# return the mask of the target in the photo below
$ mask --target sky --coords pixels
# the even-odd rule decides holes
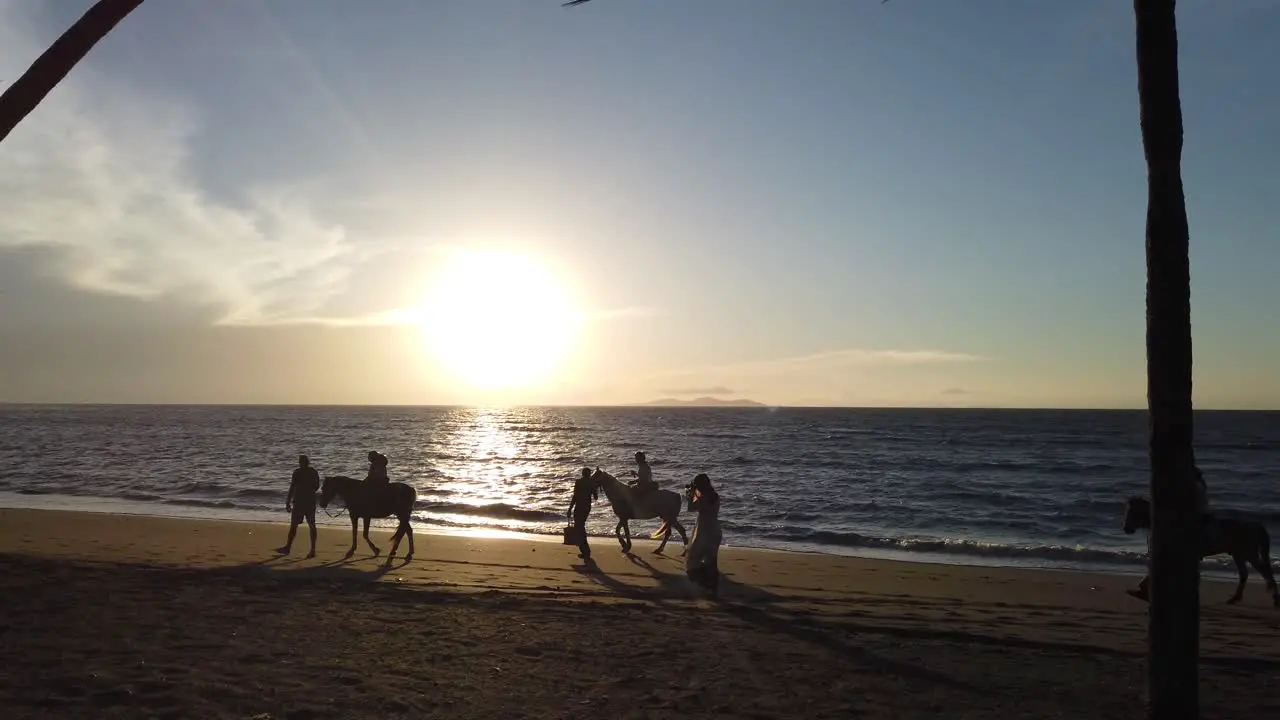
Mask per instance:
[[[151,1],[134,11],[0,147],[0,402],[383,404],[607,404],[714,395],[787,405],[1043,407],[1145,407],[1144,292],[1145,167],[1139,132],[1131,4],[1113,0],[944,2],[937,0],[599,0],[567,10],[554,0],[382,1],[364,4],[331,0]],[[1196,407],[1280,408],[1278,237],[1280,90],[1280,0],[1181,0],[1178,13],[1186,138],[1183,169],[1191,228]],[[87,0],[0,0],[0,88],[14,78],[90,4]],[[460,273],[468,258],[519,258],[525,271]]]

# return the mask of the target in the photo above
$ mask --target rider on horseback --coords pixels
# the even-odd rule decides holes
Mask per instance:
[[[389,485],[389,478],[387,469],[388,460],[386,456],[376,451],[370,451],[367,456],[370,464],[369,470],[365,480],[366,486],[376,499],[386,497],[386,492]]]
[[[631,473],[638,479],[631,484],[638,491],[637,495],[645,495],[657,489],[657,485],[654,481],[652,475],[652,469],[648,463],[644,452],[636,452],[634,456],[638,466],[638,470]]]

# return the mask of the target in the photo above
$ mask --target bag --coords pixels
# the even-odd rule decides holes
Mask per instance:
[[[564,528],[563,535],[563,544],[565,545],[576,546],[580,544],[580,534],[584,531],[576,525],[568,525]]]

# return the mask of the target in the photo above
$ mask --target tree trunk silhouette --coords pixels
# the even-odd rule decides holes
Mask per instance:
[[[1183,130],[1179,93],[1175,0],[1134,0],[1141,131],[1148,170],[1148,205],[1146,225],[1147,295],[1147,359],[1152,510],[1148,669],[1148,718],[1198,718],[1198,547],[1199,524],[1195,506],[1192,395],[1192,349],[1190,303],[1189,231],[1181,173]]]
[[[32,112],[38,105],[67,75],[94,46],[131,12],[139,6],[143,0],[99,0],[75,23],[54,42],[28,69],[25,73],[0,95],[0,141],[4,140],[16,126]]]

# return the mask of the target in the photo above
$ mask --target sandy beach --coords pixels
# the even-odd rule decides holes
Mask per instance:
[[[585,568],[573,548],[536,540],[419,535],[415,559],[386,567],[363,546],[346,562],[347,531],[322,528],[316,558],[306,561],[305,527],[290,558],[275,555],[287,528],[279,525],[30,510],[0,510],[3,664],[0,687],[6,717],[455,718],[884,717],[1138,717],[1143,703],[1146,608],[1122,593],[1133,578],[1078,573],[948,566],[727,548],[722,552],[723,596],[719,602],[701,598],[683,576],[678,544],[659,557],[645,541],[630,558],[604,538],[593,543],[599,567]],[[1202,589],[1202,695],[1206,718],[1264,717],[1280,713],[1280,618],[1254,577],[1240,606],[1224,606],[1230,586],[1206,581]],[[379,530],[373,537],[386,550],[389,533]]]

